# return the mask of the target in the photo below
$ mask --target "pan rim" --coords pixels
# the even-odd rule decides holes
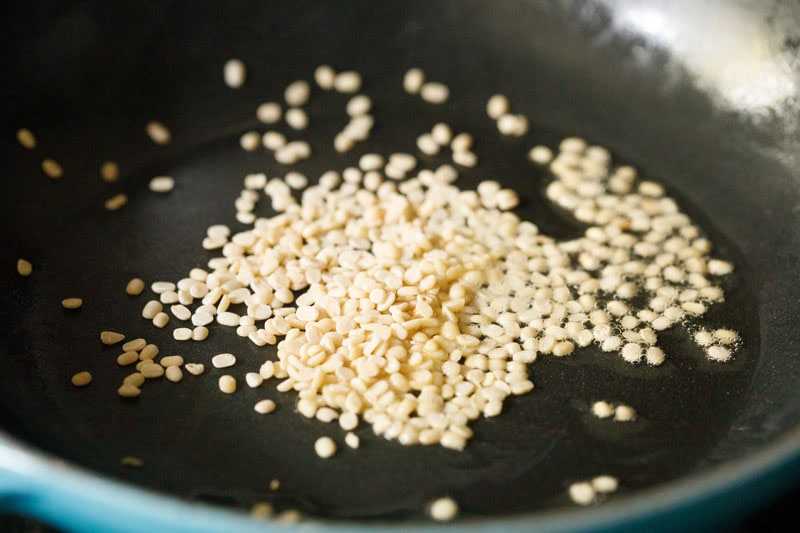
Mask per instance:
[[[794,463],[800,464],[800,426],[780,436],[778,440],[744,456],[705,468],[700,471],[587,508],[565,508],[503,516],[472,517],[451,523],[326,521],[315,517],[301,522],[305,528],[321,531],[357,530],[366,531],[435,531],[454,526],[460,531],[527,531],[533,528],[540,531],[600,531],[638,528],[647,525],[649,530],[673,528],[680,526],[712,524],[724,514],[727,522],[740,519],[782,491],[800,476],[800,469],[792,467]],[[219,531],[262,531],[292,526],[275,521],[257,520],[242,512],[202,502],[192,502],[158,490],[136,486],[59,458],[55,455],[27,444],[0,429],[0,507],[79,532],[81,527],[102,525],[105,530],[138,531],[147,519],[162,531],[210,532]],[[90,511],[88,504],[93,504],[100,513]]]

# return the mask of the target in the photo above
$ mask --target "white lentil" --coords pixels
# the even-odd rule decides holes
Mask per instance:
[[[131,384],[124,384],[118,388],[118,395],[122,397],[128,398],[137,397],[141,394],[141,390],[137,387]]]
[[[171,142],[171,134],[168,128],[158,121],[150,121],[146,126],[146,133],[153,142],[160,145],[165,145]]]
[[[110,183],[117,181],[119,177],[119,167],[115,162],[111,161],[106,161],[101,165],[100,170],[100,174],[103,181]]]
[[[169,176],[158,176],[151,179],[148,186],[150,191],[161,194],[165,194],[170,192],[174,189],[175,185],[175,179]]]
[[[266,400],[261,400],[254,405],[254,409],[257,413],[262,414],[268,414],[274,412],[276,408],[276,405],[274,401],[269,399],[264,399]]]
[[[537,145],[530,150],[528,154],[529,159],[535,163],[542,165],[548,164],[552,161],[553,153],[551,149],[545,146]]]
[[[605,401],[598,401],[594,403],[593,402],[591,410],[593,415],[599,418],[607,418],[611,417],[614,413],[614,409],[612,405]]]
[[[139,372],[135,372],[130,374],[123,379],[123,385],[129,385],[135,387],[141,387],[147,379]]]
[[[17,131],[16,136],[17,140],[23,147],[31,150],[36,147],[36,139],[34,135],[30,130],[25,128],[22,128]]]
[[[129,351],[121,354],[117,357],[117,363],[121,366],[125,366],[133,364],[139,362],[139,354],[134,351]]]
[[[308,82],[304,80],[298,80],[289,84],[284,91],[284,99],[289,106],[297,107],[305,105],[309,100],[311,92],[311,88]]]
[[[256,110],[256,116],[259,121],[265,124],[274,124],[280,121],[282,116],[282,109],[280,104],[275,102],[266,102],[259,105]]]
[[[153,360],[159,353],[159,348],[154,344],[150,344],[142,345],[142,342],[138,342],[131,345],[128,347],[132,347],[133,352],[139,350],[139,359],[143,361],[148,360]],[[123,349],[125,349],[125,345],[123,345]],[[145,339],[140,339],[143,341]]]
[[[607,475],[602,475],[594,478],[591,481],[592,488],[597,492],[603,494],[609,494],[617,491],[619,484],[618,480],[615,477]]]
[[[116,211],[120,209],[126,205],[128,201],[127,195],[121,193],[111,197],[104,202],[104,208],[109,211]]]
[[[589,482],[577,482],[570,485],[568,491],[569,495],[573,502],[579,505],[588,505],[594,502],[596,497],[596,491]]]
[[[287,124],[292,128],[298,130],[302,130],[308,128],[309,119],[307,113],[302,109],[293,107],[287,110],[284,117]]]
[[[500,116],[497,120],[497,129],[501,134],[509,136],[521,136],[527,133],[529,127],[527,118],[523,115],[506,113]]]
[[[71,379],[72,384],[76,387],[84,387],[90,384],[92,380],[92,376],[90,372],[86,371],[82,371],[73,375]]]
[[[467,167],[471,168],[477,165],[478,161],[477,155],[473,152],[465,151],[457,151],[452,154],[452,158],[453,162],[461,166]]]
[[[183,372],[179,366],[168,366],[165,371],[165,376],[168,381],[175,383],[180,382],[183,378]]]
[[[635,420],[636,416],[636,412],[632,407],[625,405],[619,405],[615,407],[614,419],[618,421],[630,421]]]
[[[320,458],[327,459],[331,457],[335,454],[337,450],[336,443],[329,437],[320,437],[315,441],[314,448],[315,452]]]
[[[132,278],[128,283],[126,287],[126,293],[129,295],[135,296],[140,294],[144,291],[145,285],[144,281],[138,278]]]
[[[236,392],[237,384],[236,379],[232,376],[228,375],[224,375],[219,378],[218,383],[219,388],[223,393],[228,394],[232,394]]]
[[[165,370],[163,366],[148,361],[139,369],[140,373],[147,379],[155,379],[160,377],[164,375]]]
[[[420,68],[410,68],[405,74],[403,80],[403,87],[406,92],[410,94],[415,94],[419,93],[425,81],[425,74]]]
[[[446,102],[449,98],[450,91],[448,87],[442,83],[438,82],[426,82],[421,87],[419,93],[422,99],[427,102],[433,104],[441,104]]]
[[[172,305],[170,308],[171,313],[179,320],[186,321],[190,319],[192,315],[191,311],[184,305],[180,304]]]
[[[192,363],[185,363],[184,367],[186,371],[193,375],[200,375],[204,373],[205,369],[204,364]]]
[[[111,331],[101,331],[100,336],[101,342],[105,345],[111,345],[116,344],[125,339],[125,335],[117,332]]]
[[[78,309],[82,306],[83,302],[82,298],[70,297],[71,298],[66,298],[62,300],[62,306],[66,309],[73,310]]]
[[[242,87],[246,80],[246,68],[244,63],[238,59],[230,59],[225,62],[223,69],[223,76],[225,84],[234,89]]]
[[[708,359],[715,361],[724,362],[731,360],[732,355],[729,349],[723,346],[718,345],[714,345],[707,348],[706,352]]]
[[[192,337],[192,330],[188,328],[176,328],[173,332],[173,337],[175,340],[182,341],[190,340]]]
[[[232,366],[236,364],[236,358],[233,354],[227,353],[216,354],[212,359],[212,363],[215,368],[227,368]]]
[[[183,356],[179,355],[168,356],[162,357],[158,364],[166,368],[173,366],[181,366],[184,364],[184,360]]]
[[[349,116],[354,117],[369,113],[372,107],[372,101],[368,96],[361,94],[353,97],[349,100],[346,106],[346,112]]]
[[[360,446],[360,439],[358,435],[352,432],[348,432],[345,436],[345,442],[347,446],[353,449],[358,449]]]
[[[60,179],[63,175],[63,169],[59,163],[52,159],[46,159],[42,161],[41,167],[43,171],[49,178],[54,179]]]
[[[263,377],[258,373],[252,372],[248,372],[245,376],[246,384],[251,388],[256,388],[262,385],[263,381]]]
[[[164,328],[169,322],[169,315],[163,312],[159,312],[152,320],[154,326],[158,328]]]
[[[328,65],[319,65],[314,72],[314,77],[315,81],[320,88],[324,90],[330,90],[334,88],[335,83],[336,73],[334,69]]]
[[[486,109],[487,114],[491,119],[495,120],[499,119],[502,115],[506,114],[510,109],[510,103],[507,97],[501,94],[495,94],[487,100]]]
[[[463,132],[454,136],[450,144],[451,150],[454,152],[466,152],[470,150],[473,146],[474,141],[472,136],[468,133]]]
[[[256,131],[248,131],[240,136],[239,141],[241,148],[246,151],[254,151],[260,147],[261,141],[261,135]]]
[[[149,320],[153,320],[157,314],[161,313],[163,309],[163,306],[160,301],[154,300],[150,300],[144,305],[142,312],[142,317]]]
[[[24,259],[18,259],[17,264],[17,273],[21,276],[25,277],[30,276],[33,270],[32,264],[28,261]]]
[[[362,82],[361,76],[358,72],[352,71],[347,71],[336,74],[333,86],[336,91],[342,93],[350,93],[350,94],[358,92],[361,88]]]
[[[439,153],[440,147],[431,134],[423,134],[417,138],[417,146],[421,152],[427,155],[435,155]]]
[[[458,504],[451,498],[447,497],[443,497],[433,501],[430,505],[429,510],[430,517],[439,522],[446,522],[454,520],[459,512]]]

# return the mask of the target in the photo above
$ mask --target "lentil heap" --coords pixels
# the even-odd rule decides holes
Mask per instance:
[[[549,165],[553,178],[546,191],[549,199],[589,226],[581,238],[561,242],[540,233],[535,225],[510,212],[518,203],[517,194],[494,181],[484,181],[473,191],[456,187],[457,169],[446,164],[433,169],[418,168],[411,154],[366,154],[357,167],[327,171],[314,186],[298,171],[270,180],[263,174],[247,175],[237,204],[237,220],[252,227],[235,234],[222,225],[211,226],[202,247],[222,253],[208,262],[209,270],[195,269],[172,290],[160,294],[183,294],[182,307],[191,313],[192,324],[205,330],[199,339],[187,327],[174,330],[175,340],[204,340],[211,322],[230,327],[259,346],[277,344],[277,361],[269,359],[247,381],[256,388],[265,379],[279,379],[278,390],[298,392],[298,411],[306,417],[339,422],[348,431],[364,420],[378,434],[405,444],[436,444],[461,450],[472,436],[469,421],[501,414],[506,397],[528,393],[534,388],[526,367],[540,355],[565,356],[592,344],[631,363],[661,364],[667,355],[657,346],[658,332],[705,313],[709,305],[725,298],[713,278],[730,273],[730,264],[710,257],[711,244],[657,182],[640,180],[631,166],[613,166],[608,151],[577,138],[564,139],[551,162],[540,146],[533,161]],[[724,331],[705,344],[710,359],[724,361],[732,352],[720,345],[738,340],[734,331]],[[419,148],[451,143],[451,129],[438,123]],[[349,72],[338,74],[333,87],[342,92],[356,92],[361,80]],[[265,195],[277,215],[257,219],[252,209]],[[472,147],[472,137],[465,133],[452,139],[455,153],[463,153]],[[214,366],[232,366],[236,359],[231,353],[214,357]],[[223,375],[219,388],[233,394],[235,378]],[[158,301],[146,304],[144,318],[154,319]],[[503,117],[497,104],[502,98],[493,96],[491,114]],[[298,91],[297,81],[287,89],[287,101]],[[303,82],[301,102],[308,100],[308,85]],[[259,403],[258,413],[273,409]],[[243,314],[231,310],[241,303]]]
[[[588,227],[579,239],[560,241],[539,233],[537,226],[511,212],[520,202],[516,192],[488,179],[472,191],[457,187],[458,169],[450,164],[422,169],[413,153],[364,153],[356,166],[325,171],[315,184],[297,170],[269,180],[265,174],[248,174],[236,203],[236,220],[248,228],[235,234],[225,225],[210,226],[201,247],[222,253],[177,282],[156,281],[150,288],[159,298],[146,302],[141,315],[159,329],[171,326],[175,341],[205,341],[212,326],[228,326],[258,346],[277,345],[277,359],[267,358],[256,372],[241,373],[250,388],[260,387],[265,380],[277,379],[279,392],[297,392],[297,411],[306,417],[339,424],[346,433],[366,421],[376,433],[406,445],[420,444],[462,449],[472,436],[470,420],[501,415],[506,398],[533,390],[527,367],[541,355],[566,356],[591,344],[632,364],[661,365],[667,356],[658,345],[658,333],[683,323],[711,361],[728,361],[741,341],[731,329],[700,330],[689,323],[725,297],[715,279],[732,273],[732,264],[711,257],[712,245],[657,182],[639,179],[634,167],[613,165],[608,150],[570,136],[555,149],[534,145],[527,157],[551,171],[546,197]],[[319,89],[350,95],[345,111],[350,121],[332,140],[340,154],[367,140],[374,123],[371,98],[361,92],[361,74],[320,66],[313,75]],[[138,397],[145,379],[183,380],[182,366],[191,375],[203,375],[206,366],[169,355],[156,364],[159,349],[139,337],[123,345],[118,365],[137,365],[117,391],[123,397]],[[459,167],[477,166],[473,136],[440,122],[416,139],[416,148],[428,157],[449,149],[452,162]],[[262,103],[255,115],[264,125],[283,121],[295,131],[310,126],[303,107],[314,94],[310,83],[299,79],[285,88],[286,113],[277,102]],[[273,130],[247,132],[239,139],[243,150],[269,149],[279,164],[290,165],[312,156],[310,144]],[[502,135],[522,136],[528,132],[528,118],[510,113],[511,103],[498,93],[487,101],[486,112]],[[444,104],[451,95],[446,85],[427,81],[423,71],[411,68],[402,80],[405,91],[433,104]],[[590,408],[597,417],[626,421],[636,419],[633,408],[600,401]],[[225,82],[235,89],[244,83],[244,64],[234,59],[224,66]],[[168,129],[154,120],[145,128],[152,141],[164,145],[172,139]],[[238,361],[233,353],[220,353],[209,361],[216,368],[234,368]],[[172,177],[160,176],[149,182],[153,192],[168,192],[175,186]],[[226,373],[218,378],[220,391],[235,394],[238,378]],[[255,206],[266,198],[276,215],[257,218]],[[144,281],[132,278],[125,290],[132,297],[144,292]],[[261,415],[276,409],[273,400],[261,400],[252,408]],[[124,334],[107,331],[100,336],[105,345],[122,342]],[[122,194],[107,201],[106,209],[120,209],[128,199]],[[316,453],[329,458],[332,440],[323,437]],[[357,449],[358,436],[349,432],[344,442]],[[83,372],[73,380],[78,387],[89,383]],[[80,307],[80,298],[62,302],[68,308]]]

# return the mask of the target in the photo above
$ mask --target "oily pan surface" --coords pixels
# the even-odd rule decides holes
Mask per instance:
[[[203,9],[188,21],[171,3],[128,14],[99,5],[53,6],[39,35],[23,31],[38,12],[11,10],[9,60],[3,62],[7,108],[3,110],[3,262],[11,272],[18,256],[32,259],[36,273],[29,279],[6,278],[3,305],[0,420],[6,432],[45,450],[105,474],[177,496],[245,506],[264,499],[324,516],[357,518],[418,516],[427,502],[445,493],[454,496],[465,515],[493,515],[571,505],[565,491],[571,482],[606,473],[620,477],[622,488],[617,498],[746,454],[795,426],[799,404],[791,379],[797,372],[795,281],[798,190],[788,171],[771,162],[761,148],[776,146],[770,132],[741,125],[742,117],[715,114],[709,101],[686,84],[656,95],[659,72],[623,68],[630,47],[624,41],[591,48],[591,30],[569,32],[571,15],[523,5],[488,12],[478,4],[411,5],[354,6],[345,11],[317,4],[256,9],[235,8],[210,22]],[[523,201],[518,215],[538,224],[542,233],[564,239],[580,234],[581,227],[543,198],[546,175],[525,159],[526,150],[538,142],[554,146],[563,135],[578,134],[611,148],[618,160],[640,166],[645,174],[662,182],[713,240],[717,256],[736,264],[724,304],[714,306],[701,323],[738,329],[745,343],[731,364],[709,363],[679,327],[661,338],[669,359],[661,368],[634,367],[593,347],[561,359],[542,357],[530,370],[537,389],[507,402],[502,416],[474,422],[475,436],[463,452],[384,441],[361,424],[362,449],[341,449],[335,460],[323,461],[313,453],[313,440],[327,433],[341,439],[340,429],[293,413],[294,395],[277,393],[273,382],[226,397],[217,390],[218,371],[177,384],[148,383],[138,401],[120,401],[115,390],[126,371],[115,364],[116,348],[100,348],[97,337],[102,328],[144,336],[167,351],[205,362],[216,352],[234,351],[240,371],[255,369],[273,353],[218,327],[206,343],[177,343],[139,317],[145,296],[132,300],[123,293],[128,278],[177,280],[213,256],[199,247],[207,225],[224,222],[235,228],[233,201],[247,172],[285,173],[268,152],[246,153],[237,145],[240,133],[259,126],[253,112],[260,102],[279,99],[287,82],[310,76],[321,62],[361,71],[367,93],[374,97],[378,124],[368,144],[370,151],[410,150],[415,137],[441,119],[476,136],[480,166],[462,174],[462,189],[489,177],[517,190]],[[355,163],[363,148],[338,158],[329,141],[342,123],[344,97],[312,98],[309,140],[317,152],[301,169],[311,177]],[[501,139],[482,109],[493,92],[508,93],[514,108],[532,117],[531,134],[519,140]],[[413,65],[451,86],[452,101],[435,109],[402,94],[401,75]],[[634,404],[641,418],[632,424],[605,424],[586,412],[597,398]],[[222,84],[221,64],[236,55],[250,67],[249,83],[236,92]],[[154,146],[142,132],[151,118],[170,125],[175,141],[167,147]],[[179,186],[167,197],[156,197],[146,189],[150,177],[163,174],[175,176]],[[12,133],[24,125],[38,134],[40,149],[30,154],[14,143]],[[107,158],[119,162],[123,178],[113,187],[101,182],[96,169]],[[55,183],[40,173],[40,157],[56,157],[65,168],[65,177]],[[103,211],[102,202],[117,191],[127,193],[131,203],[116,214]],[[253,413],[251,404],[264,397],[275,399],[279,410],[265,419]],[[83,391],[69,386],[69,375],[90,368],[95,382]],[[79,313],[66,313],[58,302],[71,294],[85,298]],[[144,459],[143,469],[125,469],[119,461],[128,454]],[[278,492],[267,489],[274,477],[282,481]],[[477,26],[491,38],[475,38]]]

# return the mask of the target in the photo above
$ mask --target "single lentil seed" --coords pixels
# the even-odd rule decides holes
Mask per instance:
[[[459,512],[458,504],[451,497],[444,497],[435,500],[430,504],[429,511],[430,516],[436,521],[441,522],[446,522],[454,520]]]
[[[101,331],[100,336],[101,342],[105,345],[111,345],[116,344],[125,339],[125,335],[117,332],[111,331]]]
[[[100,173],[102,180],[109,183],[116,182],[119,177],[119,167],[115,162],[111,161],[106,161],[101,165],[100,169]]]
[[[327,459],[331,457],[335,454],[337,450],[336,443],[329,437],[320,437],[315,441],[314,448],[315,452],[320,458]]]
[[[128,283],[126,287],[126,293],[129,295],[135,296],[140,294],[144,291],[145,287],[144,281],[138,278],[132,278]]]
[[[17,264],[17,271],[19,275],[25,277],[30,276],[33,270],[32,264],[28,261],[24,259],[18,259]]]
[[[266,400],[261,400],[254,405],[254,409],[257,413],[262,414],[267,414],[271,413],[276,409],[276,405],[274,401],[269,399],[264,399]]]
[[[82,387],[86,386],[90,384],[92,380],[92,375],[87,371],[82,371],[73,375],[71,379],[72,384],[77,387]]]
[[[127,195],[121,193],[111,197],[104,202],[104,208],[109,211],[116,211],[120,209],[126,205],[128,201]]]
[[[29,130],[25,128],[22,128],[17,131],[16,136],[17,140],[23,147],[31,150],[36,147],[36,139],[33,133]]]
[[[168,144],[171,140],[171,134],[168,128],[159,122],[155,121],[150,121],[146,127],[146,133],[153,142],[160,145]]]
[[[219,388],[223,393],[228,394],[232,394],[236,392],[237,384],[236,379],[232,376],[228,375],[224,375],[219,378],[218,384]]]
[[[165,194],[170,192],[174,189],[175,185],[175,179],[169,176],[159,176],[151,179],[148,186],[151,191],[156,193]]]
[[[166,378],[171,382],[175,383],[180,382],[183,378],[183,372],[179,366],[170,366],[166,368],[165,373]]]
[[[73,310],[78,309],[82,306],[83,302],[82,298],[73,297],[69,297],[71,298],[66,298],[62,300],[62,306],[66,309]]]
[[[59,163],[52,159],[46,159],[42,161],[41,167],[43,171],[49,178],[54,179],[60,179],[63,175],[63,169]]]
[[[246,68],[244,63],[238,59],[230,59],[225,62],[223,69],[223,76],[225,84],[232,88],[239,88],[243,86],[246,80]]]

